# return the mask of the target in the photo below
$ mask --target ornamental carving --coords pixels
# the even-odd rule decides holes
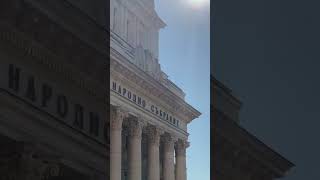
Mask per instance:
[[[183,140],[179,139],[176,143],[176,150],[177,156],[186,156],[186,150],[190,145],[188,141]]]
[[[142,131],[144,124],[141,120],[141,118],[132,117],[130,118],[129,118],[127,122],[128,128],[128,135],[132,137],[142,138]]]
[[[122,124],[124,119],[128,117],[128,113],[119,107],[112,107],[110,111],[110,122],[111,126],[110,126],[112,130],[121,130],[122,128]]]
[[[162,134],[162,130],[156,127],[157,126],[149,125],[146,129],[146,131],[148,139],[148,143],[157,145],[158,147],[160,143],[160,135]]]
[[[135,84],[141,88],[146,96],[151,96],[155,97],[166,104],[168,109],[172,109],[172,113],[181,114],[182,119],[187,122],[189,122],[200,115],[197,111],[190,107],[180,98],[179,98],[170,91],[168,91],[165,87],[160,85],[156,83],[146,76],[141,74],[142,75],[136,74],[140,72],[135,70],[135,67],[130,64],[125,64],[127,63],[126,59],[118,54],[113,54],[111,50],[110,68],[112,76],[118,76],[125,77],[127,81],[131,82]],[[121,64],[120,62],[121,59]]]
[[[162,140],[166,151],[170,151],[174,149],[174,143],[176,138],[170,134],[169,133],[165,133],[163,136]]]

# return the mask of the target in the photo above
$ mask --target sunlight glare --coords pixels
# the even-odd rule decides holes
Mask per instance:
[[[208,4],[209,0],[187,0],[189,5],[194,8],[198,8],[203,7],[203,6]]]

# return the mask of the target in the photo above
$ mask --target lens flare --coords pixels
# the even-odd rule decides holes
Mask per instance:
[[[209,5],[210,0],[187,0],[189,5],[194,8],[198,8],[202,7],[206,5]]]

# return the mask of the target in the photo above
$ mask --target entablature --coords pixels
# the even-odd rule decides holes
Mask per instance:
[[[128,116],[130,116],[138,118],[142,120],[144,125],[151,125],[156,127],[161,130],[161,131],[170,133],[175,138],[187,141],[189,134],[187,131],[178,127],[173,125],[166,121],[164,121],[156,115],[152,113],[151,113],[145,109],[141,108],[137,108],[137,106],[133,103],[129,103],[123,98],[119,97],[116,93],[112,92],[110,94],[111,98],[110,101],[111,107],[118,107],[125,111],[126,112]]]
[[[182,120],[187,124],[196,118],[200,116],[200,112],[195,109],[184,101],[183,99],[176,95],[172,92],[166,87],[159,82],[155,80],[145,72],[136,67],[136,66],[128,61],[116,51],[111,50],[110,52],[111,54],[110,64],[111,70],[111,77],[122,77],[127,82],[132,84],[139,89],[140,92],[150,98],[153,99],[164,107],[165,107],[178,116]]]

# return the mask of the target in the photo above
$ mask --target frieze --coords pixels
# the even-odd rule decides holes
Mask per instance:
[[[166,110],[165,110],[159,106],[155,105],[157,104],[148,100],[142,96],[139,96],[136,92],[129,88],[123,85],[116,81],[112,80],[110,81],[111,85],[110,90],[129,101],[134,103],[135,104],[139,107],[155,115],[161,119],[167,122],[168,122],[176,127],[180,128],[180,120]]]
[[[183,120],[188,123],[202,114],[196,110],[189,105],[180,98],[175,95],[158,82],[155,82],[155,80],[148,80],[148,78],[144,78],[139,75],[138,68],[133,71],[129,70],[129,66],[133,65],[127,64],[122,64],[113,58],[119,59],[123,59],[122,55],[111,49],[111,56],[110,63],[111,73],[111,77],[115,72],[118,76],[124,77],[129,81],[144,89],[146,95],[148,95],[156,97],[162,101],[166,103],[167,106],[169,106],[171,111],[178,114],[178,113],[183,116]],[[130,67],[131,69],[135,67]],[[125,59],[122,61],[126,61]],[[122,62],[125,63],[127,62]]]

